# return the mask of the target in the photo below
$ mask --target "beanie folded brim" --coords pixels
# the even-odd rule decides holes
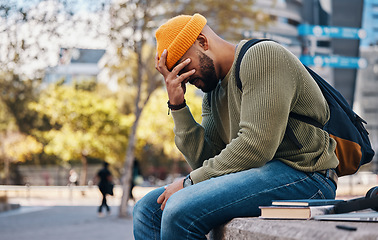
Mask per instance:
[[[177,62],[187,51],[194,43],[201,32],[207,21],[206,18],[199,14],[195,14],[192,16],[187,16],[183,15],[175,17],[159,28],[156,33],[157,44],[157,48],[159,59],[165,48],[168,52],[166,64],[170,71]],[[176,34],[178,35],[171,35]]]

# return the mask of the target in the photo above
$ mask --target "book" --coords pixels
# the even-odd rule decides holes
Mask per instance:
[[[300,199],[298,200],[274,200],[272,201],[272,205],[281,206],[314,206],[333,205],[339,203],[344,201],[345,200],[326,199]]]
[[[338,214],[334,214],[320,215],[314,216],[314,220],[319,220],[338,221],[348,221],[367,222],[378,222],[378,212],[372,211],[370,212],[357,212]]]
[[[260,218],[271,219],[311,219],[315,216],[320,215],[330,214],[333,213],[334,205],[325,205],[323,206],[260,206],[261,214]]]

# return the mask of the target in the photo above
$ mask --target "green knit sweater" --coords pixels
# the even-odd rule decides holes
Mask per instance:
[[[242,84],[242,92],[238,89],[235,78],[235,62],[242,46],[247,41],[241,41],[237,48],[233,65],[227,75],[212,92],[210,105],[205,94],[202,109],[203,120],[201,125],[194,120],[188,107],[172,112],[175,125],[175,143],[193,169],[191,173],[191,179],[196,183],[221,175],[260,167],[273,159],[278,159],[298,170],[310,172],[334,168],[339,164],[334,151],[336,142],[323,130],[289,117],[289,113],[293,112],[311,117],[319,122],[324,124],[329,118],[329,108],[318,86],[301,63],[293,54],[277,43],[270,41],[260,42],[248,50],[241,63],[240,77]],[[287,123],[291,126],[303,148],[299,149],[285,134]]]

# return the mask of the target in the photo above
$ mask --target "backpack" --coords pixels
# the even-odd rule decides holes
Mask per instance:
[[[288,116],[323,129],[328,132],[330,137],[336,140],[337,144],[335,151],[335,153],[339,161],[339,165],[336,169],[337,175],[341,176],[353,174],[358,171],[361,165],[371,162],[374,155],[374,151],[371,146],[367,131],[362,123],[367,124],[364,120],[355,113],[341,94],[321,77],[312,70],[306,66],[305,67],[318,85],[322,92],[329,106],[330,112],[330,117],[328,121],[324,126],[308,116],[301,115],[291,112]],[[268,39],[253,39],[245,43],[241,49],[236,62],[235,73],[237,87],[242,91],[242,84],[239,75],[241,62],[244,55],[250,47],[261,41],[273,41]],[[288,137],[299,149],[303,147],[294,134],[294,133],[290,126],[287,126],[285,133]],[[211,94],[208,94],[208,102],[210,103]]]

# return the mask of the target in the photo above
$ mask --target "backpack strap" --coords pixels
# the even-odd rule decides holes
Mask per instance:
[[[291,141],[292,142],[300,149],[304,148],[303,147],[303,146],[299,141],[295,135],[293,130],[292,129],[288,124],[285,131],[285,134]]]
[[[300,121],[314,126],[319,128],[323,129],[324,126],[322,124],[310,117],[302,115],[293,112],[289,112],[289,117],[296,119]],[[292,142],[300,149],[304,146],[299,142],[292,129],[289,125],[287,125],[285,133]]]
[[[242,91],[242,83],[240,79],[240,67],[242,59],[249,48],[258,43],[264,41],[272,41],[274,40],[266,39],[252,39],[248,41],[242,46],[242,47],[240,51],[236,62],[235,71],[235,75],[237,87]]]
[[[213,91],[211,91],[206,94],[207,96],[208,104],[210,108],[211,106],[211,92]]]
[[[289,117],[291,117],[298,120],[309,124],[319,128],[323,128],[324,126],[322,124],[310,117],[302,115],[292,112],[290,112]]]

